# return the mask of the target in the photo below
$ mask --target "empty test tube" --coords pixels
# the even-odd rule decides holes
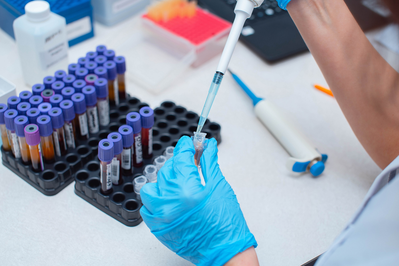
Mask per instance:
[[[92,61],[90,62],[89,62],[85,64],[85,68],[87,69],[89,74],[93,74],[95,69],[99,66],[98,65],[96,62]]]
[[[44,170],[44,167],[42,155],[40,144],[41,140],[38,126],[34,124],[29,124],[24,128],[26,141],[29,146],[30,156],[33,170],[36,172],[40,172]]]
[[[133,166],[134,144],[133,131],[132,127],[127,125],[122,125],[124,126],[119,127],[118,132],[121,134],[122,138],[123,148],[121,160],[121,165],[122,175],[127,176],[133,174]]]
[[[30,125],[31,124],[36,124],[37,122],[37,118],[41,115],[39,109],[37,108],[31,108],[26,112],[26,116],[28,117]]]
[[[54,73],[54,78],[55,76],[56,81],[62,81],[65,76],[67,75],[65,71],[63,70],[59,70]]]
[[[105,195],[110,194],[112,191],[112,185],[111,172],[112,164],[111,164],[114,157],[113,144],[113,142],[107,139],[106,139],[99,141],[98,152],[98,157],[100,161],[100,173],[101,189],[101,193]]]
[[[86,110],[88,121],[89,132],[92,134],[98,133],[99,131],[99,122],[97,106],[97,98],[96,91],[95,87],[91,86],[85,86],[87,87],[83,88],[82,93],[84,94],[86,102]]]
[[[24,129],[29,123],[28,117],[27,117],[23,115],[19,115],[21,116],[17,116],[14,120],[16,134],[18,138],[18,141],[21,154],[21,158],[24,164],[25,164],[29,165],[31,160],[30,159],[30,155],[29,146],[26,141]]]
[[[157,182],[157,172],[159,169],[154,165],[147,165],[144,170],[143,173],[144,175],[147,179],[149,183],[153,183]]]
[[[53,107],[49,112],[48,114],[51,118],[53,130],[52,136],[53,135],[54,146],[56,154],[59,157],[67,154],[67,147],[65,134],[64,127],[64,120],[63,116],[62,109],[57,107]]]
[[[20,116],[21,115],[26,115],[27,111],[31,108],[31,104],[28,102],[22,102],[17,106],[17,110]]]
[[[69,64],[68,69],[68,74],[71,75],[75,75],[76,70],[81,67],[77,64],[73,63],[71,64]]]
[[[33,95],[37,95],[40,96],[42,91],[46,90],[45,89],[45,86],[42,84],[36,84],[32,86],[32,93]]]
[[[193,139],[193,143],[195,148],[195,153],[194,157],[196,166],[200,167],[200,159],[206,146],[205,137],[206,137],[206,133],[201,133],[195,132],[194,135]]]
[[[9,140],[7,131],[5,123],[4,115],[8,108],[7,105],[3,104],[0,104],[0,126],[1,136],[3,148],[6,151],[11,151],[11,146]]]
[[[42,115],[38,117],[37,122],[39,129],[41,140],[41,147],[43,158],[45,163],[51,163],[55,162],[55,155],[54,144],[52,135],[53,133],[53,129],[51,120],[50,116],[46,115]]]
[[[50,98],[55,94],[53,90],[51,89],[45,89],[41,94],[42,97],[44,102],[48,102],[46,103],[50,102]]]
[[[114,50],[107,50],[103,53],[104,57],[105,55],[108,61],[112,61],[114,59],[115,55],[115,54]]]
[[[55,94],[61,94],[62,89],[65,88],[65,83],[62,81],[57,81],[53,83],[52,86],[52,90],[53,90]]]
[[[153,110],[149,107],[144,107],[140,109],[141,120],[142,126],[142,139],[143,157],[144,159],[148,159],[152,157],[153,149],[152,147],[153,143],[153,130],[152,128],[154,124],[154,114]]]
[[[121,168],[122,155],[123,147],[122,137],[121,134],[114,132],[115,133],[111,133],[107,136],[108,140],[112,141],[114,145],[114,157],[112,161],[111,177],[113,185],[121,185],[123,182]]]
[[[80,67],[80,68],[85,66],[85,64],[89,61],[86,57],[82,57],[78,59],[78,64]]]
[[[43,104],[43,99],[42,97],[38,95],[36,95],[32,96],[29,100],[30,105],[31,103],[32,108],[37,108],[42,102]]]
[[[66,88],[62,89],[61,94],[62,95],[64,99],[70,100],[71,99],[73,94],[75,94],[75,89],[71,87],[64,87]]]
[[[133,182],[134,186],[134,191],[136,194],[138,199],[141,199],[140,192],[143,186],[147,183],[147,179],[146,177],[142,175],[135,178]]]
[[[113,61],[107,61],[104,65],[104,66],[107,70],[108,82],[108,92],[110,105],[114,105],[115,106],[119,105],[119,97],[118,84],[116,67],[116,63]]]
[[[74,105],[75,115],[76,115],[75,119],[76,131],[77,138],[83,140],[87,140],[89,137],[89,131],[87,118],[86,109],[86,103],[84,94],[80,93],[76,93],[72,96],[71,100],[73,101]]]
[[[95,76],[96,74],[98,78],[103,78],[107,80],[108,78],[107,69],[105,67],[101,66],[102,67],[97,67],[94,72]]]
[[[110,120],[109,110],[110,110],[108,98],[108,91],[107,80],[103,78],[99,78],[95,83],[96,92],[97,98],[97,105],[99,117],[99,122],[101,126],[106,126],[109,124]]]
[[[52,82],[53,84],[56,80],[56,78],[51,76],[47,76],[43,79],[43,83],[45,87],[45,89],[51,89]]]
[[[19,146],[18,142],[18,138],[16,134],[14,120],[18,115],[18,114],[17,110],[12,109],[8,109],[4,114],[4,118],[7,131],[8,139],[11,146],[11,149],[15,158],[21,158],[21,155]]]
[[[97,56],[94,60],[94,62],[96,62],[98,66],[103,66],[103,65],[107,60],[107,58],[105,57],[106,56],[101,55]]]
[[[173,157],[174,146],[173,148],[173,146],[169,146],[165,149],[164,153],[164,157],[165,156],[167,160]]]
[[[47,115],[50,110],[52,107],[52,105],[50,103],[46,102],[47,103],[43,103],[38,106],[38,108],[40,112],[41,115]]]
[[[90,74],[85,77],[85,81],[87,84],[88,85],[94,85],[95,82],[98,78],[98,76],[94,74]]]
[[[50,98],[50,102],[53,107],[59,107],[59,105],[64,99],[62,95],[60,94],[55,94],[57,95],[54,95]]]
[[[82,90],[86,85],[87,87],[87,83],[84,80],[80,79],[76,80],[73,84],[74,85],[72,85],[75,90],[75,92],[82,92]]]
[[[126,124],[132,127],[133,128],[134,138],[134,152],[133,163],[134,167],[138,168],[143,166],[143,157],[142,140],[142,136],[141,118],[140,114],[136,112],[130,112],[126,117]]]
[[[20,98],[22,102],[29,102],[30,96],[31,98],[33,94],[31,93],[33,92],[28,91],[22,91],[19,95]]]
[[[158,170],[160,170],[166,162],[167,160],[165,156],[162,155],[157,157],[153,160],[155,161],[153,162],[157,169]]]
[[[94,61],[94,59],[98,56],[97,52],[89,51],[91,52],[87,52],[86,54],[86,58],[90,61]]]
[[[17,109],[18,104],[21,103],[21,99],[19,97],[15,96],[12,96],[7,99],[8,108],[11,109]]]
[[[68,148],[75,148],[76,146],[75,138],[76,136],[75,115],[74,106],[72,101],[70,100],[65,100],[60,103],[60,108],[62,109],[64,120],[64,130],[67,144]]]
[[[71,87],[73,83],[76,79],[77,78],[73,75],[68,75],[64,77],[62,81],[65,85],[65,87]]]
[[[118,85],[119,99],[124,100],[122,99],[126,99],[126,86],[125,77],[126,67],[125,58],[122,56],[118,56],[114,58],[114,62],[116,63],[117,73],[117,81]]]
[[[107,52],[107,47],[104,45],[99,45],[96,47],[96,51],[98,55],[103,55],[106,50]]]
[[[79,79],[84,80],[87,75],[89,74],[87,69],[82,67],[80,68],[77,70],[76,69],[75,75],[77,79]]]

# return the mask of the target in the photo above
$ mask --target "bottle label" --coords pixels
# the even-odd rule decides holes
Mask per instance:
[[[75,140],[73,132],[73,124],[70,122],[68,122],[64,124],[64,130],[65,130],[67,146],[70,148],[74,148],[76,147],[75,142]]]
[[[99,132],[99,122],[97,108],[96,106],[92,107],[87,109],[88,123],[90,133],[94,133],[92,134]]]
[[[122,154],[122,168],[126,170],[130,170],[131,168],[132,149],[128,148],[130,149],[123,149]]]
[[[141,134],[138,134],[135,138],[136,157],[136,163],[140,164],[143,160],[142,153],[142,151]]]
[[[105,126],[106,126],[110,123],[109,110],[109,102],[106,100],[100,100],[102,101],[98,101],[98,107],[99,119],[100,125]]]
[[[106,188],[106,190],[108,190],[112,188],[111,171],[111,164],[107,164],[105,170],[103,164],[100,164],[101,170],[101,183],[105,182]]]
[[[112,6],[112,10],[114,14],[118,13],[124,10],[125,10],[135,4],[139,2],[139,0],[119,0],[121,1],[116,1]]]
[[[88,127],[87,118],[86,114],[83,114],[78,116],[79,120],[80,130],[81,136],[85,136],[88,135]]]
[[[114,91],[115,105],[118,106],[119,104],[119,93],[118,86],[118,82],[117,77],[114,81]]]
[[[45,51],[40,53],[41,64],[44,71],[46,70],[60,61],[68,57],[68,46],[66,38],[66,33],[63,29],[59,29],[53,33],[52,31],[50,35],[44,37],[44,41]]]
[[[92,28],[91,21],[89,16],[87,16],[73,22],[69,23],[66,25],[66,29],[68,41],[72,40],[79,37],[87,34],[91,32]]]
[[[13,146],[14,151],[14,155],[16,159],[21,158],[21,153],[18,141],[18,135],[17,137],[16,133],[11,132],[11,138]]]
[[[61,155],[61,151],[59,142],[59,138],[58,133],[57,131],[53,131],[53,137],[54,143],[56,154],[56,155],[60,157]]]
[[[42,151],[41,144],[39,144],[38,147],[39,155],[40,165],[42,172],[44,169],[44,165],[42,155]]]
[[[148,154],[152,154],[153,152],[153,129],[151,129],[153,128],[149,129],[148,144]]]
[[[120,168],[119,170],[120,164],[118,159],[114,157],[112,160],[111,165],[112,165],[111,174],[112,183],[117,184],[118,184],[119,178],[119,174]]]

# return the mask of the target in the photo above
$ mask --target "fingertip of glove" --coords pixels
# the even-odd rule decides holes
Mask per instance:
[[[174,155],[175,155],[181,152],[188,150],[193,150],[194,152],[194,147],[193,142],[191,138],[187,136],[182,136],[184,137],[181,137],[176,146],[174,150]]]
[[[208,154],[206,155],[217,153],[218,151],[217,145],[217,141],[213,138],[209,140],[208,139],[206,150],[205,148],[204,154]]]

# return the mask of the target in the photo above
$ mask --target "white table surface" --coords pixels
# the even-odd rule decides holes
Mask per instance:
[[[251,102],[236,84],[230,75],[226,75],[209,117],[222,125],[222,142],[219,148],[219,161],[222,171],[236,193],[247,222],[259,245],[256,250],[261,264],[274,266],[299,265],[325,251],[343,228],[359,205],[380,170],[370,158],[357,140],[335,100],[311,87],[316,83],[327,85],[313,57],[307,53],[274,65],[268,65],[239,42],[230,66],[259,96],[267,97],[283,110],[320,151],[329,155],[325,173],[315,179],[309,174],[294,177],[285,168],[287,153],[255,117]],[[73,183],[54,197],[46,197],[0,164],[2,190],[0,194],[0,243],[3,265],[191,265],[163,246],[150,232],[145,223],[133,228],[123,225],[75,195]],[[155,108],[165,100],[171,100],[200,114],[218,59],[215,58],[197,69],[190,69],[185,72],[185,81],[180,84],[175,83],[167,90],[154,96],[128,79],[128,92]],[[137,18],[133,18],[111,28],[95,24],[95,37],[71,48],[69,52],[70,62],[75,62],[88,51],[95,49],[96,45],[123,41],[122,36],[138,23]],[[17,93],[28,88],[24,84],[16,45],[8,35],[0,30],[0,74],[17,85]]]

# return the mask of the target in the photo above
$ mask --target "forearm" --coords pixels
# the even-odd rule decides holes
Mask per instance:
[[[351,14],[343,0],[292,0],[287,7],[290,14],[321,70],[336,98],[343,112],[357,137],[372,158],[381,168],[385,168],[399,153],[399,94],[397,89],[399,85],[399,75],[378,53],[371,45]]]
[[[224,265],[227,266],[259,266],[259,264],[256,252],[254,247],[250,247],[252,248],[249,248],[243,252],[239,253],[235,256],[228,262]]]

